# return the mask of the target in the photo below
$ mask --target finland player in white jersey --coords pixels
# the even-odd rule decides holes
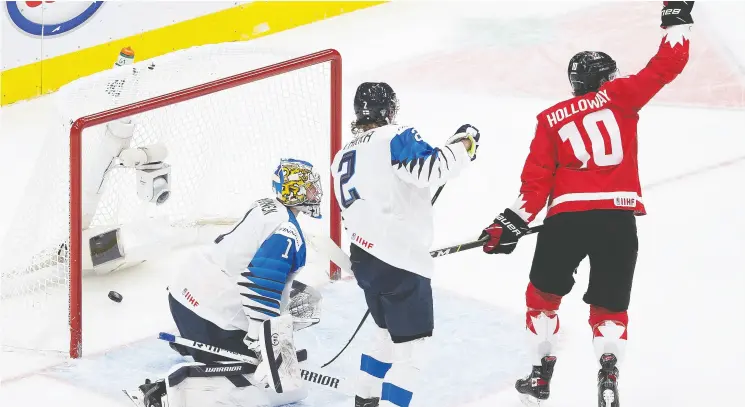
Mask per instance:
[[[180,364],[172,368],[167,379],[139,386],[147,402],[158,403],[166,396],[170,407],[222,404],[243,407],[277,405],[298,401],[308,396],[299,376],[298,363],[292,338],[293,320],[287,309],[293,279],[306,263],[306,243],[297,218],[300,212],[319,219],[322,194],[320,177],[308,162],[285,158],[274,173],[273,186],[276,196],[258,200],[252,203],[242,220],[226,233],[219,235],[212,244],[194,252],[176,267],[168,288],[171,313],[181,336],[238,353],[256,357],[262,362],[254,369],[245,370],[245,365],[208,353],[175,345],[175,349],[194,358],[195,363]],[[214,372],[218,377],[199,377],[200,372]],[[249,386],[249,378],[252,383],[267,383],[267,388]],[[252,374],[249,376],[235,375],[235,370]]]
[[[414,382],[418,374],[416,352],[424,339],[431,336],[434,328],[432,294],[430,281],[433,265],[429,252],[433,237],[433,226],[430,187],[442,185],[455,176],[475,158],[480,136],[477,128],[464,124],[441,148],[434,148],[424,141],[414,127],[394,124],[399,102],[392,88],[387,83],[363,83],[357,89],[354,101],[356,120],[351,127],[355,137],[334,157],[331,169],[335,184],[335,194],[342,210],[343,223],[352,242],[350,249],[352,268],[359,286],[363,289],[368,307],[377,327],[375,345],[362,354],[355,403],[357,407],[391,406],[405,407],[416,405]]]

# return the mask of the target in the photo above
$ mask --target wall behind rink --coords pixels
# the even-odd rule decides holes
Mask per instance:
[[[659,14],[663,2],[535,2],[533,7],[520,10],[520,15],[505,11],[507,3],[499,2],[473,10],[448,9],[449,28],[453,41],[440,43],[439,48],[420,53],[390,69],[375,70],[392,82],[406,81],[407,85],[426,87],[435,82],[439,89],[448,89],[465,93],[498,95],[508,97],[518,96],[559,101],[570,96],[570,87],[567,77],[567,63],[575,53],[584,50],[605,51],[616,60],[622,75],[635,74],[645,66],[658,49],[662,35]],[[652,103],[682,106],[745,109],[745,27],[731,23],[729,15],[745,14],[745,2],[697,2],[693,11],[694,22],[689,62],[682,74],[655,97]]]
[[[169,2],[93,2],[9,1],[3,3],[0,18],[0,62],[2,69],[0,76],[0,106],[55,91],[61,86],[74,80],[112,67],[123,47],[132,47],[137,61],[193,46],[224,42],[249,40],[295,27],[383,3],[379,1],[273,1],[237,2],[233,1]]]

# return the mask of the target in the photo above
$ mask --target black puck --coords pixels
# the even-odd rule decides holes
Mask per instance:
[[[108,298],[117,303],[121,302],[123,298],[122,295],[115,291],[110,291],[108,294]]]

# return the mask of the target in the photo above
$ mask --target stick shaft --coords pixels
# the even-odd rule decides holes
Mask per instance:
[[[484,238],[477,240],[430,251],[430,255],[434,258],[443,256],[483,246],[488,240],[488,237],[484,237]],[[526,235],[534,234],[540,231],[543,227],[543,225],[539,225],[531,228],[526,232]]]

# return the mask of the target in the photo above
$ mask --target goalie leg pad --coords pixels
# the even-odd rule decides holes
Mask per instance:
[[[252,373],[256,366],[244,363],[237,362],[220,364],[185,363],[174,366],[168,373],[166,380],[166,394],[168,407],[202,407],[212,405],[227,405],[239,407],[268,407],[273,405],[266,391],[251,385],[246,375]],[[162,407],[166,407],[165,402]]]
[[[254,376],[267,383],[277,393],[291,392],[301,389],[303,385],[293,337],[293,319],[291,315],[287,314],[276,317],[272,317],[263,322],[259,339],[260,345],[261,361]]]

